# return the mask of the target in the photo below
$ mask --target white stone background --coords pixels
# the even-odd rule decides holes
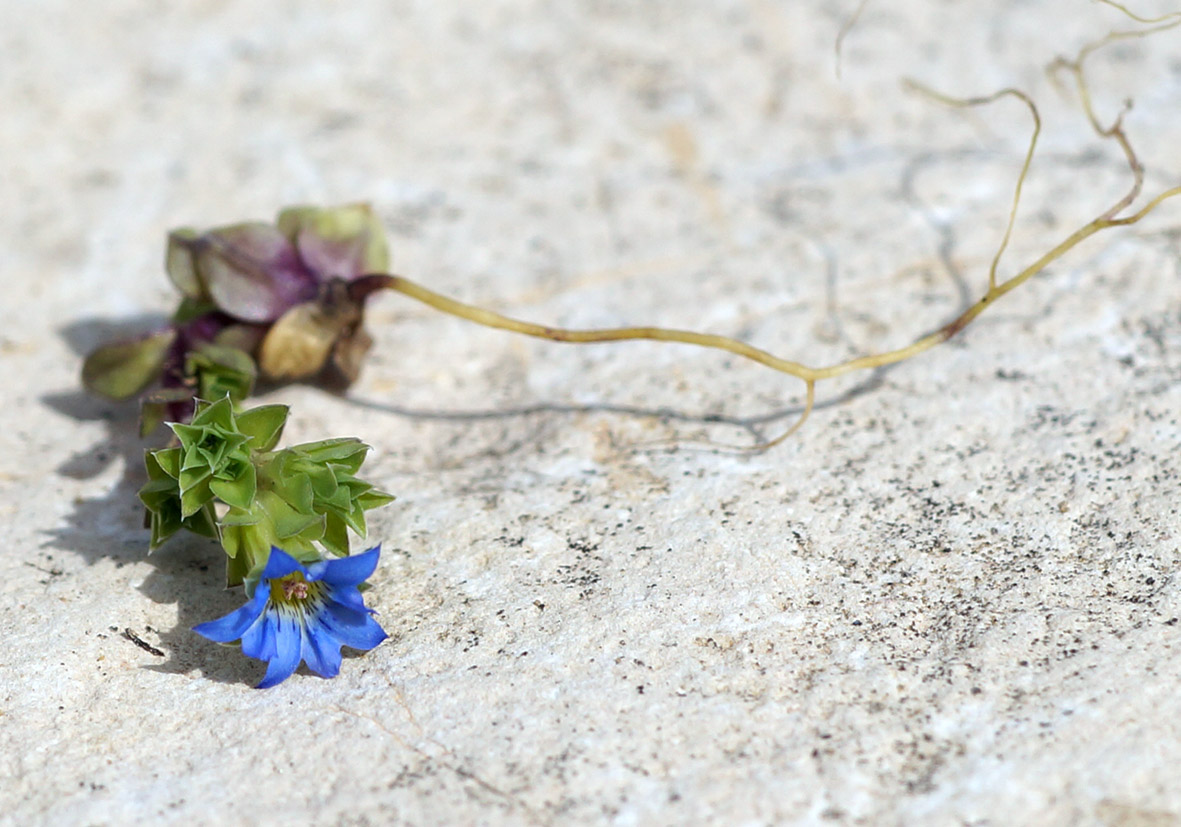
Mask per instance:
[[[188,631],[240,601],[221,589],[220,551],[202,538],[179,538],[149,560],[134,491],[142,479],[133,408],[86,398],[78,389],[79,354],[118,330],[141,329],[176,300],[160,268],[165,230],[268,217],[287,203],[370,200],[389,230],[398,270],[445,292],[531,319],[575,326],[654,323],[730,334],[815,365],[904,343],[948,320],[983,288],[1030,124],[1016,102],[959,112],[901,90],[906,75],[957,95],[1018,85],[1039,99],[1047,126],[1005,271],[1031,260],[1119,196],[1129,178],[1116,148],[1090,134],[1073,95],[1046,80],[1044,64],[1127,22],[1111,8],[1076,0],[870,3],[845,42],[839,78],[833,40],[856,3],[697,0],[436,2],[0,1],[0,245],[2,249],[0,463],[0,822],[7,824],[1058,824],[1159,825],[1181,819],[1178,517],[1181,378],[1181,204],[1090,241],[1003,301],[958,339],[894,369],[819,385],[820,407],[800,434],[770,452],[746,457],[701,446],[776,435],[799,410],[800,383],[733,358],[666,344],[567,347],[476,328],[391,296],[370,305],[377,350],[348,399],[298,385],[265,395],[294,406],[289,441],[357,434],[376,447],[367,473],[400,498],[372,521],[385,552],[369,597],[391,639],[326,682],[302,671],[273,691],[252,690],[262,666]],[[1149,193],[1181,182],[1181,37],[1177,30],[1101,52],[1091,67],[1097,108],[1109,116],[1134,95],[1128,128],[1148,168]],[[165,653],[157,658],[121,636],[127,628]]]

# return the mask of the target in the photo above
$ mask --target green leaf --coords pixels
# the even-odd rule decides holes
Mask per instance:
[[[221,399],[228,396],[233,402],[241,402],[249,396],[257,377],[257,366],[249,353],[236,347],[210,343],[204,343],[188,354],[186,362],[186,374],[196,379],[200,396],[205,399]]]
[[[218,523],[223,527],[237,527],[255,525],[266,518],[258,504],[252,504],[251,508],[230,508]]]
[[[157,548],[169,538],[183,527],[183,519],[180,512],[180,504],[178,498],[165,496],[157,498],[145,511],[146,523],[150,530],[149,554]],[[145,492],[144,500],[152,500],[151,492]]]
[[[329,551],[338,556],[347,556],[349,552],[349,541],[347,528],[344,522],[338,515],[328,513],[325,517],[325,530],[321,542]]]
[[[87,390],[114,400],[123,400],[136,396],[158,379],[169,350],[177,335],[174,330],[166,330],[133,341],[119,342],[99,347],[88,356],[83,364],[82,381]]]
[[[151,453],[145,453],[145,461],[149,474],[149,481],[139,489],[138,495],[146,510],[146,524],[151,530],[149,552],[155,549],[183,527],[182,506],[177,482],[162,471],[159,464]]]
[[[212,476],[212,471],[207,465],[200,463],[190,466],[187,464],[182,464],[178,478],[179,487],[182,492],[192,489],[203,483],[207,483]]]
[[[367,527],[363,509],[358,506],[349,510],[342,512],[341,516],[346,525],[354,531],[359,537],[365,537],[367,533]]]
[[[348,497],[350,501],[354,500],[362,494],[374,488],[372,484],[363,481],[351,475],[338,473],[337,478],[338,484],[342,487],[346,489]]]
[[[350,466],[358,454],[362,458],[355,463],[358,469],[363,462],[365,453],[369,450],[369,446],[355,437],[330,439],[293,446],[288,450],[319,463],[332,463]],[[354,468],[350,473],[356,473]]]
[[[200,244],[198,233],[189,228],[180,228],[169,233],[165,258],[165,268],[170,279],[177,288],[188,298],[199,300],[207,299],[207,293],[197,268],[195,250]]]
[[[246,462],[242,467],[242,473],[233,479],[222,479],[216,478],[210,481],[209,488],[212,494],[231,506],[244,509],[249,508],[255,497],[257,488],[256,471],[253,464]]]
[[[207,505],[195,514],[181,522],[183,528],[196,534],[210,538],[216,538],[218,534],[215,515],[211,503]]]
[[[197,445],[203,440],[208,432],[205,427],[189,424],[172,422],[168,424],[179,442],[184,455],[184,460],[182,464],[182,468],[194,467],[189,463],[199,464],[203,461],[196,450]]]
[[[228,455],[223,462],[219,464],[213,475],[214,479],[226,481],[232,481],[237,480],[248,474],[254,476],[254,466],[248,453],[244,450],[240,450]]]
[[[274,527],[276,536],[281,540],[299,537],[309,542],[319,539],[323,535],[324,521],[322,516],[313,514],[301,514],[272,492],[264,491],[259,497],[260,506]]]
[[[349,489],[344,486],[338,486],[329,497],[321,498],[317,503],[318,509],[332,510],[342,514],[350,510],[352,501]]]
[[[150,480],[160,480],[166,478],[176,481],[179,476],[180,448],[171,448],[145,452],[145,463],[148,475]]]
[[[233,403],[228,397],[222,397],[211,402],[203,399],[197,400],[196,411],[192,421],[192,427],[213,426],[228,434],[236,432]]]
[[[370,490],[358,496],[356,501],[359,506],[366,511],[386,505],[394,501],[396,497],[388,493],[376,490]]]
[[[257,512],[250,517],[258,517],[249,521],[239,522],[231,518],[232,511],[219,521],[222,544],[227,554],[232,557],[246,555],[253,559],[264,560],[269,556],[270,547],[278,542],[272,523],[256,504]],[[234,515],[237,519],[241,519],[243,515]]]
[[[182,487],[180,498],[181,502],[181,517],[186,518],[194,514],[207,504],[212,498],[208,477],[187,488]],[[182,481],[184,476],[182,471]]]
[[[182,528],[182,521],[178,509],[164,508],[159,510],[150,512],[150,531],[149,554]]]
[[[244,447],[248,440],[247,436],[238,432],[234,420],[230,401],[225,397],[217,403],[201,408],[193,424],[169,423],[181,444],[182,457],[179,479],[182,492],[211,475],[224,479],[236,479],[244,473],[244,466],[250,464],[249,456]],[[228,427],[221,425],[222,420],[228,422]],[[226,410],[230,410],[228,418],[224,415]]]
[[[257,452],[271,451],[279,441],[289,413],[289,407],[284,405],[266,405],[253,408],[237,415],[237,427],[245,435],[251,438],[250,449]]]
[[[174,480],[164,479],[150,480],[139,489],[138,496],[144,506],[150,510],[159,510],[171,501],[176,500],[179,504],[179,491]]]
[[[310,480],[316,501],[321,502],[330,500],[336,494],[339,489],[335,476],[329,468],[313,466],[307,466],[304,472]]]
[[[285,463],[276,462],[267,466],[264,475],[269,480],[269,484],[272,490],[298,512],[309,514],[313,513],[313,505],[314,497],[311,483],[306,474],[298,473],[288,473],[284,474],[279,470],[285,467]]]
[[[370,446],[362,443],[361,449],[354,454],[339,459],[335,459],[330,462],[331,466],[336,470],[338,477],[342,474],[353,475],[358,472],[366,459]]]

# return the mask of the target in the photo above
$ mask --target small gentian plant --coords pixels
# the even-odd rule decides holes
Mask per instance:
[[[386,637],[363,604],[358,587],[377,567],[378,547],[350,557],[350,534],[366,535],[365,512],[390,502],[392,497],[357,477],[370,447],[353,438],[338,438],[277,449],[288,411],[285,405],[266,405],[238,412],[228,395],[214,402],[198,400],[190,423],[170,423],[177,445],[146,453],[148,481],[140,491],[154,549],[182,529],[219,539],[226,554],[226,585],[245,587],[248,604],[225,619],[197,626],[196,631],[222,643],[241,639],[243,653],[270,663],[261,686],[271,686],[291,675],[301,659],[316,673],[329,678],[339,672],[341,644],[368,651]]]

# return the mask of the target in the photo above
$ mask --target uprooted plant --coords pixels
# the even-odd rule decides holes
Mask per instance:
[[[784,434],[746,450],[766,450],[798,430],[812,411],[819,381],[906,361],[952,338],[1003,297],[1099,232],[1136,224],[1167,200],[1181,194],[1181,185],[1164,190],[1130,212],[1144,185],[1144,170],[1124,130],[1124,109],[1107,125],[1096,115],[1083,68],[1088,57],[1103,45],[1181,27],[1181,13],[1153,19],[1140,17],[1110,0],[1103,0],[1143,26],[1113,33],[1049,67],[1073,78],[1081,108],[1095,135],[1120,147],[1133,179],[1126,193],[1019,271],[1004,277],[999,267],[1016,224],[1023,186],[1031,170],[1042,126],[1038,107],[1026,93],[1010,87],[983,97],[953,98],[908,80],[908,86],[952,107],[980,107],[1008,98],[1022,102],[1034,123],[1016,182],[1005,230],[990,264],[984,293],[954,318],[906,346],[819,366],[783,358],[724,335],[650,326],[573,330],[524,321],[447,297],[405,277],[389,273],[389,254],[382,226],[366,205],[283,209],[275,223],[241,223],[201,232],[181,228],[168,234],[166,273],[183,296],[169,324],[143,337],[102,346],[86,359],[82,379],[88,390],[116,400],[142,396],[141,430],[146,435],[167,420],[174,436],[173,445],[146,453],[148,480],[141,491],[154,548],[181,528],[219,539],[227,555],[227,584],[245,584],[248,603],[224,619],[198,626],[197,631],[219,642],[240,641],[244,653],[269,662],[263,686],[285,680],[303,660],[317,673],[329,677],[339,670],[341,644],[368,650],[385,638],[357,590],[376,567],[378,549],[349,556],[349,533],[365,536],[365,512],[393,499],[357,477],[369,447],[354,439],[336,439],[277,449],[288,411],[284,406],[241,407],[259,378],[272,381],[315,380],[342,387],[354,381],[372,341],[363,326],[366,301],[384,291],[399,293],[442,312],[480,325],[556,342],[599,343],[652,339],[730,352],[800,380],[805,388],[801,415]]]

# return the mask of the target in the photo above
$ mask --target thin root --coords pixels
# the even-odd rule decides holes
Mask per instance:
[[[1181,12],[1153,19],[1138,16],[1112,0],[1099,0],[1154,28],[1137,31],[1116,31],[1082,49],[1072,61],[1061,57],[1050,66],[1050,71],[1067,70],[1073,75],[1083,111],[1099,138],[1114,140],[1122,149],[1133,179],[1126,194],[1088,223],[1084,224],[1019,272],[1003,280],[998,275],[999,261],[1010,243],[1024,184],[1030,170],[1042,126],[1039,111],[1029,95],[1010,87],[983,97],[957,98],[938,93],[911,79],[905,85],[949,106],[970,107],[986,105],[1008,96],[1024,102],[1033,120],[1033,127],[1015,187],[1006,228],[990,265],[988,287],[984,294],[956,318],[906,346],[819,367],[779,357],[736,339],[720,335],[649,326],[575,330],[522,321],[445,296],[403,277],[394,275],[376,276],[385,288],[396,291],[447,314],[485,326],[556,342],[597,343],[637,340],[674,342],[732,353],[803,381],[806,386],[805,404],[799,419],[779,437],[751,446],[721,446],[711,443],[712,449],[754,453],[765,451],[785,441],[802,427],[814,408],[817,381],[902,362],[950,339],[965,328],[998,299],[1031,279],[1091,236],[1111,227],[1134,225],[1168,199],[1181,195],[1181,185],[1163,191],[1134,213],[1119,217],[1141,194],[1145,172],[1126,135],[1122,123],[1127,105],[1108,127],[1096,117],[1084,72],[1084,63],[1091,53],[1111,42],[1145,36],[1181,25]],[[841,41],[868,1],[864,0],[837,38],[838,59]]]

